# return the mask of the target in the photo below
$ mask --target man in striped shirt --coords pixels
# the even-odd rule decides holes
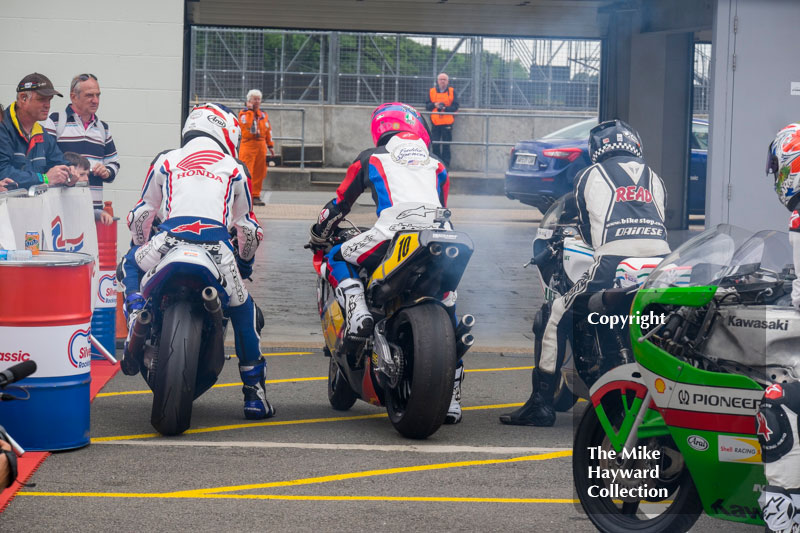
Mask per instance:
[[[94,206],[97,210],[103,207],[102,184],[112,182],[119,171],[118,155],[108,125],[97,117],[96,113],[99,106],[100,90],[97,78],[91,74],[80,74],[72,79],[70,87],[70,103],[64,112],[52,113],[44,125],[45,130],[56,137],[59,148],[64,152],[75,152],[87,158],[91,165],[89,180]]]

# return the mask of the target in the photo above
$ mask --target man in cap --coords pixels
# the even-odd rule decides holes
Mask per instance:
[[[47,119],[50,108],[50,103],[54,95],[64,96],[55,90],[51,81],[44,74],[34,73],[22,78],[17,87],[17,98],[3,114],[3,119],[0,123],[0,178],[10,178],[19,188],[26,188],[40,184],[57,185],[61,184],[72,185],[74,180],[69,171],[66,160],[57,145],[55,137],[45,132],[38,122]]]

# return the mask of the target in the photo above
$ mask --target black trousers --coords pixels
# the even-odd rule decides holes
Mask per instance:
[[[445,144],[436,141],[444,141],[448,143],[452,140],[452,125],[432,125],[431,139],[433,146],[433,152],[444,164],[449,169],[451,157],[451,151],[450,144]]]

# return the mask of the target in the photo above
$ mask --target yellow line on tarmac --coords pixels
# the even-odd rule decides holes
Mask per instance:
[[[171,492],[166,494],[174,496],[179,495],[185,495],[189,496],[248,490],[316,484],[352,479],[426,471],[475,466],[502,464],[553,459],[572,456],[572,450],[561,451],[504,459],[496,459],[464,461],[384,469],[364,471],[275,482],[231,486]]]
[[[465,372],[469,373],[472,372],[491,372],[502,371],[525,370],[530,370],[534,368],[534,366],[521,366],[519,367],[511,367],[489,368],[465,369]]]
[[[387,417],[387,413],[375,413],[377,414],[351,416],[345,417],[334,417],[279,421],[256,422],[203,428],[190,429],[184,432],[184,434],[194,434],[215,432],[269,426],[294,425],[330,422],[350,421],[381,418]],[[156,433],[101,437],[92,438],[90,442],[101,442],[125,440],[132,440],[158,437],[162,435]],[[501,404],[478,406],[464,407],[463,410],[475,410],[494,409],[516,407],[523,405],[522,403],[513,403],[509,404]]]
[[[287,383],[295,382],[316,381],[328,380],[326,375],[321,377],[309,377],[291,378],[271,380],[266,381],[267,384]],[[509,367],[493,368],[467,369],[466,372],[493,372],[498,371],[529,370],[535,367],[532,366],[524,366],[520,367]],[[109,397],[129,395],[151,394],[151,390],[136,390],[134,391],[125,391],[102,393],[97,394],[97,397]],[[237,387],[242,386],[241,382],[231,383],[217,384],[211,387],[213,388]],[[293,355],[288,353],[286,354],[271,354],[274,355]]]
[[[287,383],[293,382],[314,381],[328,380],[327,376],[323,377],[307,377],[291,378],[271,380],[266,381],[267,384]],[[135,391],[126,391],[103,393],[97,394],[97,397],[108,397],[128,395],[153,394],[151,390],[137,390]],[[217,384],[211,387],[214,388],[237,387],[242,386],[242,382],[236,382],[230,383]]]
[[[248,495],[224,494],[204,494],[188,496],[158,493],[104,493],[82,492],[71,493],[51,492],[33,492],[23,491],[16,496],[92,498],[146,498],[169,499],[188,498],[197,499],[268,500],[303,501],[343,501],[412,502],[455,503],[549,503],[568,504],[579,503],[580,500],[547,498],[488,498],[466,497],[443,497],[359,496],[294,495],[264,495],[260,494]]]

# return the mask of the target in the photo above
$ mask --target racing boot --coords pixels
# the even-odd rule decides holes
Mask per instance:
[[[128,348],[133,334],[134,326],[135,321],[144,308],[146,301],[139,292],[135,292],[128,295],[125,300],[123,307],[124,314],[127,322],[128,332],[124,345],[123,352],[123,357],[120,365],[125,375],[135,375],[139,373],[139,364],[129,352]]]
[[[460,360],[455,370],[455,375],[453,391],[450,404],[445,419],[444,424],[456,424],[462,421],[461,393],[461,385],[463,381],[464,373],[463,362]]]
[[[343,281],[337,286],[336,291],[337,300],[346,313],[346,321],[345,338],[349,340],[363,340],[369,337],[373,330],[374,324],[374,320],[365,302],[364,289],[360,280],[350,278]]]
[[[265,384],[266,376],[266,362],[261,356],[256,365],[239,365],[240,374],[243,384],[242,390],[244,395],[244,414],[246,419],[266,419],[274,416],[276,412],[275,409],[266,398]]]
[[[553,405],[556,379],[556,375],[541,372],[537,366],[532,373],[533,391],[530,397],[522,407],[510,413],[504,414],[499,417],[501,423],[509,425],[516,425],[549,427],[555,425],[556,415]]]

